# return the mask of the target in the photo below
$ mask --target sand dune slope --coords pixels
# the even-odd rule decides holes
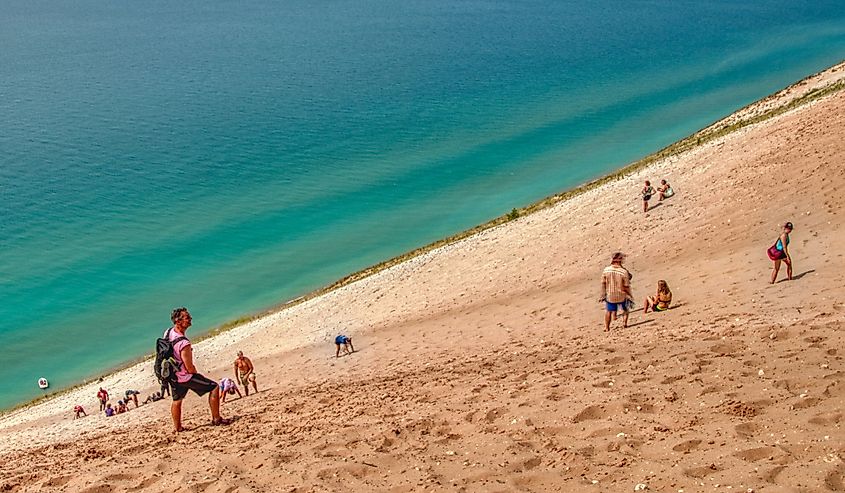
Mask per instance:
[[[262,392],[227,403],[223,411],[236,421],[227,427],[210,427],[203,400],[190,396],[186,404],[187,433],[171,434],[166,401],[108,420],[96,415],[44,442],[55,424],[0,430],[0,491],[112,492],[125,491],[261,492],[280,491],[633,491],[640,483],[652,491],[845,492],[845,282],[845,220],[845,92],[838,93],[722,138],[554,206],[421,257],[301,307],[238,344],[256,357]],[[614,250],[627,251],[638,301],[653,292],[657,279],[666,279],[674,291],[676,307],[665,314],[632,314],[630,328],[602,333],[602,308],[597,302],[599,273]],[[796,268],[794,281],[768,285],[770,263],[764,254],[787,219],[795,223],[792,247]],[[338,326],[354,334],[358,353],[335,360],[331,343],[285,351],[272,350],[284,338],[323,339]],[[665,177],[679,194],[643,215],[637,195],[642,180]],[[218,378],[229,371],[228,359],[207,373]]]

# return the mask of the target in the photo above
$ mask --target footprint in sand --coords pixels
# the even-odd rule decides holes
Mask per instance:
[[[698,439],[694,439],[692,440],[688,440],[680,443],[674,446],[672,450],[676,452],[680,452],[685,454],[690,452],[695,449],[700,445],[702,441]]]
[[[102,484],[94,486],[80,490],[80,493],[110,493],[114,491],[114,487],[110,485],[106,484]]]
[[[703,478],[721,470],[721,468],[715,464],[711,464],[708,466],[702,466],[693,468],[689,468],[684,470],[684,474],[690,477],[695,478]]]
[[[745,347],[738,343],[725,342],[721,342],[710,347],[710,351],[715,353],[719,356],[731,356],[739,352],[744,351]]]
[[[830,491],[841,492],[845,491],[845,465],[840,464],[832,471],[827,474],[824,481],[825,485]]]
[[[819,414],[808,420],[808,422],[812,424],[826,426],[835,425],[843,420],[843,413],[827,413],[825,414]]]
[[[824,398],[816,397],[812,397],[808,398],[803,398],[798,401],[791,406],[793,410],[810,408],[815,406],[822,402]]]
[[[734,429],[737,435],[744,438],[751,438],[759,432],[761,428],[757,423],[752,422],[748,422],[737,425]]]
[[[603,408],[594,404],[593,406],[589,406],[578,413],[572,418],[573,423],[578,423],[584,421],[591,420],[595,420],[605,418],[606,414]]]
[[[732,455],[748,462],[753,462],[772,457],[776,454],[777,450],[773,447],[758,447],[738,452]]]
[[[63,486],[69,482],[74,476],[62,476],[52,477],[41,483],[41,487],[59,487]]]

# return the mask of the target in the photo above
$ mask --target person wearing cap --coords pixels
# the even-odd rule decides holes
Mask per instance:
[[[783,226],[781,233],[775,243],[768,251],[768,256],[774,262],[773,271],[771,277],[770,284],[775,284],[780,268],[781,262],[786,263],[788,280],[792,280],[793,276],[793,265],[790,253],[788,248],[790,240],[790,234],[794,228],[792,222],[786,222]]]
[[[253,365],[251,361],[248,357],[245,357],[242,351],[238,351],[236,360],[234,362],[234,370],[235,380],[241,384],[244,388],[245,394],[247,397],[249,394],[249,384],[251,383],[256,394],[257,390],[256,378]]]
[[[625,256],[622,252],[616,252],[612,257],[612,264],[603,270],[601,291],[602,293],[600,300],[605,303],[606,310],[605,317],[605,331],[609,333],[611,319],[616,320],[617,316],[617,312],[620,308],[623,313],[623,328],[627,327],[630,306],[630,302],[633,298],[630,281],[632,276],[629,271],[622,266]]]

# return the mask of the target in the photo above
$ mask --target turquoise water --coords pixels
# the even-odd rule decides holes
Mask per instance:
[[[607,1],[371,1],[135,2],[17,0],[4,2],[0,19],[0,345],[2,349],[0,409],[38,396],[37,377],[47,376],[55,388],[69,386],[150,351],[174,306],[187,305],[195,316],[195,333],[303,294],[342,276],[601,175],[668,144],[734,110],[845,57],[845,12],[840,1]]]

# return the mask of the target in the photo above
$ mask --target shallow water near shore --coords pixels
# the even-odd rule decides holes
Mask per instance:
[[[4,350],[0,410],[39,396],[37,378],[49,377],[53,389],[69,386],[150,351],[173,306],[188,305],[195,317],[194,335],[231,319],[306,293],[342,276],[601,175],[660,148],[761,97],[840,60],[845,52],[845,15],[839,2],[751,2],[744,4],[661,2],[632,6],[610,2],[512,3],[384,2],[211,4],[197,2],[110,6],[84,0],[71,5],[37,2],[10,4],[0,19],[0,111],[0,189],[3,199],[0,242],[0,345]]]

